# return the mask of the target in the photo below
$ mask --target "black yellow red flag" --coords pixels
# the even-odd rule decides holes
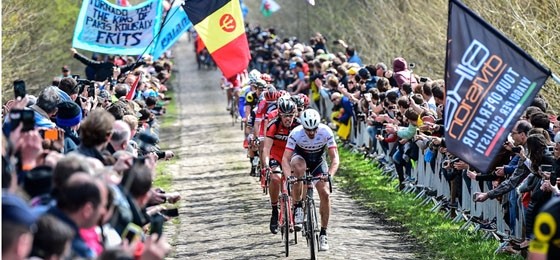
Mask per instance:
[[[229,78],[241,72],[247,68],[250,59],[250,55],[240,3],[238,0],[186,0],[183,7],[187,15],[194,25],[195,30],[201,39],[217,65],[221,70],[225,77]]]

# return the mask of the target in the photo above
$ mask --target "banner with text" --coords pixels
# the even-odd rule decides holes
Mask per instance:
[[[192,22],[188,19],[187,14],[183,11],[181,6],[178,5],[171,8],[168,13],[168,17],[164,24],[160,34],[152,50],[151,54],[156,60],[179,39],[183,33],[193,26]]]
[[[531,102],[551,73],[506,37],[457,0],[450,0],[449,6],[448,31],[445,77],[446,81],[445,128],[445,143],[449,151],[482,172],[488,172],[494,158],[501,148],[509,133],[526,108]]]
[[[159,30],[161,25],[162,9],[163,6],[161,0],[155,0],[147,1],[138,5],[126,7],[122,7],[111,3],[105,0],[84,0],[76,24],[73,41],[73,47],[94,52],[109,54],[134,55],[142,54],[150,44],[152,40]]]

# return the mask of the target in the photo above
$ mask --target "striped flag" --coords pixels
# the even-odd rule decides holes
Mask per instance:
[[[198,34],[201,38],[208,51],[226,78],[231,77],[241,72],[247,68],[250,58],[249,48],[240,4],[238,0],[216,0],[212,1],[202,0],[186,0],[183,7]]]
[[[268,17],[280,9],[280,7],[277,2],[276,2],[273,0],[262,0],[261,5],[261,11],[265,17]]]

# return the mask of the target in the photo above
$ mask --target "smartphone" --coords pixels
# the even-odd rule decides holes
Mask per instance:
[[[26,85],[24,81],[22,80],[16,80],[13,82],[14,94],[16,101],[18,98],[19,97],[23,99],[26,95]]]
[[[121,238],[124,240],[126,239],[127,240],[130,242],[131,242],[137,239],[141,239],[142,229],[142,228],[135,224],[131,223],[129,223],[125,228],[122,234]]]
[[[53,129],[49,129],[40,131],[42,137],[46,140],[58,141],[60,137],[59,138],[59,133],[58,129],[54,128]]]
[[[21,123],[23,126],[21,131],[23,132],[33,130],[35,127],[35,123],[34,112],[31,110],[11,110],[9,114],[11,129],[12,131],[16,129]]]
[[[151,217],[150,226],[150,234],[158,234],[160,238],[163,232],[163,225],[165,221],[165,217],[164,216],[160,214],[157,214]]]
[[[95,87],[94,85],[90,85],[87,90],[88,92],[88,97],[96,98],[95,97],[96,94]]]
[[[514,153],[519,153],[521,151],[521,147],[512,147],[511,151]]]
[[[166,209],[161,211],[161,215],[162,214],[169,217],[178,217],[179,215],[179,213],[178,208],[175,208],[171,209]]]

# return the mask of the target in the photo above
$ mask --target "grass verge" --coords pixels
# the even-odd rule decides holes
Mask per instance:
[[[418,206],[420,201],[414,199],[415,194],[405,194],[395,190],[396,181],[390,182],[388,178],[368,160],[364,160],[362,156],[352,153],[342,147],[339,151],[340,155],[340,168],[337,175],[337,183],[345,190],[354,196],[360,203],[376,213],[380,213],[383,219],[404,228],[404,232],[411,236],[424,248],[424,252],[418,252],[419,257],[433,259],[519,259],[514,256],[502,254],[495,255],[494,252],[498,245],[496,240],[483,240],[481,232],[474,233],[465,231],[459,232],[459,228],[463,223],[452,223],[450,219],[444,218],[443,214],[430,212],[431,203],[427,206]]]

